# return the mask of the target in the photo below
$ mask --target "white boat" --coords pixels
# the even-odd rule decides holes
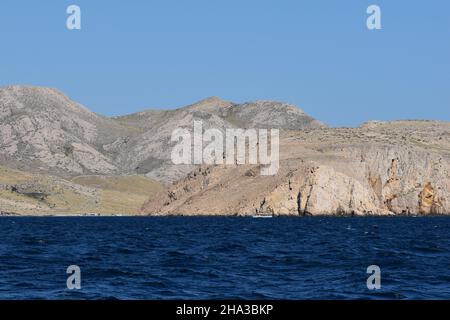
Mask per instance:
[[[251,217],[256,218],[271,218],[274,216],[272,215],[254,215]]]

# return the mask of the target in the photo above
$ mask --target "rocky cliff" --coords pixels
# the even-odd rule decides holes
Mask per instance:
[[[199,168],[146,203],[142,209],[143,213],[161,215],[179,214],[184,215],[253,215],[264,214],[301,216],[306,215],[415,215],[446,214],[450,212],[450,124],[445,122],[423,121],[399,121],[390,123],[375,122],[369,123],[360,128],[350,129],[323,129],[307,131],[290,131],[284,133],[280,144],[281,157],[280,170],[276,176],[259,176],[259,169],[254,166],[219,166]]]

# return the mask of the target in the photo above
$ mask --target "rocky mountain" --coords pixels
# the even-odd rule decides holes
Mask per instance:
[[[118,165],[128,172],[135,172],[163,182],[173,182],[183,177],[196,167],[189,165],[173,165],[170,157],[170,153],[174,145],[170,140],[172,133],[175,129],[187,129],[191,132],[194,121],[202,121],[203,129],[216,128],[222,131],[226,128],[264,128],[293,129],[297,130],[322,128],[327,127],[306,114],[300,109],[292,105],[275,102],[261,102],[236,104],[216,97],[212,97],[186,107],[174,110],[164,111],[149,110],[135,114],[114,118],[120,124],[127,127],[139,128],[142,132],[127,139],[114,142],[112,146],[120,155],[117,159]]]
[[[201,167],[148,201],[142,208],[142,213],[156,215],[258,215],[262,214],[281,215],[413,215],[446,214],[450,213],[450,123],[430,121],[397,121],[388,123],[378,122],[367,123],[360,128],[350,129],[342,128],[284,132],[280,142],[281,161],[279,173],[274,176],[259,176],[259,167],[246,165]]]
[[[57,90],[48,88],[17,86],[0,88],[0,163],[9,167],[36,172],[49,173],[65,177],[83,174],[118,174],[119,170],[109,153],[103,151],[102,145],[108,144],[122,136],[127,135],[127,130],[112,120],[94,113],[79,104],[74,102]]]
[[[110,118],[93,113],[55,89],[25,86],[0,87],[0,214],[72,214],[217,215],[352,215],[405,215],[450,214],[450,123],[433,121],[368,122],[359,128],[329,128],[306,114],[299,108],[285,103],[262,101],[239,104],[212,97],[182,108],[166,110],[149,110],[129,115]],[[223,165],[209,166],[175,165],[169,160],[172,148],[171,135],[175,129],[185,128],[192,131],[194,121],[202,121],[204,130],[214,128],[222,131],[228,128],[280,128],[280,170],[274,176],[261,176],[258,165]]]
[[[0,181],[1,192],[0,212],[40,212],[44,214],[51,212],[69,212],[61,203],[71,204],[73,210],[82,210],[74,204],[73,199],[83,199],[88,203],[100,203],[101,197],[91,197],[93,193],[106,194],[105,181],[97,183],[101,180],[114,181],[115,177],[131,177],[118,180],[118,198],[123,197],[131,181],[135,181],[137,175],[146,179],[138,185],[150,185],[148,192],[158,191],[162,184],[169,184],[179,180],[196,168],[192,165],[173,165],[169,157],[174,143],[170,142],[172,133],[175,129],[184,128],[191,130],[195,120],[202,121],[204,129],[215,128],[222,130],[234,127],[249,127],[291,129],[299,130],[325,128],[323,124],[307,115],[296,106],[275,102],[261,102],[238,104],[215,97],[209,98],[183,108],[167,110],[149,110],[125,116],[110,118],[94,113],[55,89],[29,86],[11,86],[0,88],[0,164],[8,174],[4,184]],[[64,201],[65,188],[53,188],[52,185],[65,186],[78,195],[71,200]],[[143,193],[136,190],[129,193],[123,203],[129,203],[128,199],[141,199]],[[108,207],[104,200],[101,206],[88,206],[95,212],[106,212]],[[129,211],[115,205],[111,212]],[[85,192],[85,187],[95,189],[91,195]],[[39,193],[42,197],[38,199],[28,196]],[[25,181],[25,187],[18,187],[18,183]],[[114,202],[114,197],[102,197]],[[21,177],[14,183],[14,175]],[[59,199],[52,202],[47,199]]]
[[[273,102],[259,102],[240,105],[214,98],[210,98],[189,106],[174,110],[150,110],[121,117],[109,118],[93,113],[55,89],[24,86],[0,87],[0,163],[13,168],[34,172],[49,173],[66,178],[84,174],[112,175],[117,174],[144,174],[148,177],[165,183],[175,181],[192,170],[193,166],[174,166],[169,159],[173,145],[170,141],[172,132],[178,128],[192,128],[193,120],[201,120],[205,129],[235,127],[237,123],[247,123],[251,126],[274,127],[290,129],[319,128],[324,125],[310,117],[295,106]]]

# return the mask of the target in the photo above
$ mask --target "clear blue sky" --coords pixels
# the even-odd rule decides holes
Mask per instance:
[[[56,87],[96,112],[107,115],[125,114],[149,108],[176,108],[213,95],[237,102],[270,99],[294,103],[313,116],[333,126],[355,126],[367,120],[414,119],[420,118],[450,120],[450,0],[388,0],[302,1],[271,0],[165,0],[157,1],[45,0],[41,1],[1,0],[0,5],[0,85],[27,84]],[[82,12],[82,31],[66,30],[66,7],[71,4],[80,5]],[[380,5],[382,12],[382,30],[370,31],[366,28],[366,8],[371,4]]]

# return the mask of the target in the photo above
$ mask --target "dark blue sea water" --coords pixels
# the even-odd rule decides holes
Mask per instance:
[[[263,219],[241,218],[111,218],[82,217],[78,218],[0,218],[0,299],[269,299],[450,299],[450,218],[283,218]],[[369,291],[366,285],[368,265],[378,265],[381,269],[381,290]],[[66,286],[68,265],[78,265],[81,269],[81,290],[69,290]]]

